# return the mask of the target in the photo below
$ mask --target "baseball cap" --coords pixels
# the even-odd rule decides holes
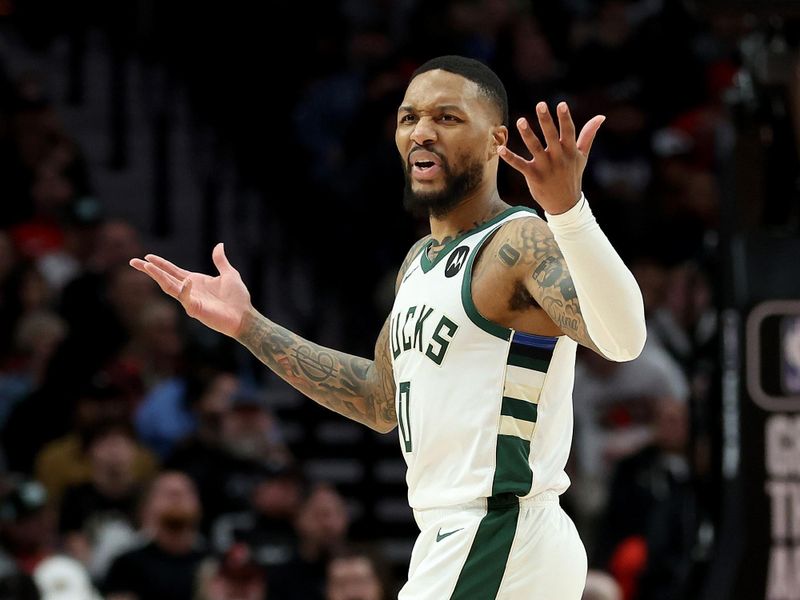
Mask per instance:
[[[47,502],[47,494],[43,485],[36,480],[28,479],[22,479],[11,483],[11,487],[0,499],[0,521],[6,522],[15,521],[35,513],[44,508]]]

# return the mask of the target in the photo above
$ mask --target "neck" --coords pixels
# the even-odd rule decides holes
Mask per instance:
[[[500,197],[497,189],[493,188],[489,194],[485,193],[468,197],[445,215],[438,217],[430,217],[431,236],[435,241],[434,246],[441,246],[461,234],[479,226],[509,207]]]

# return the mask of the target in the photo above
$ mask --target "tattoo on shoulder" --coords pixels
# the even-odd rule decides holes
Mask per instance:
[[[549,229],[543,223],[533,219],[520,219],[510,230],[508,239],[498,252],[498,259],[509,266],[517,266],[529,268],[530,276],[535,283],[529,286],[532,297],[562,331],[577,341],[590,347],[595,347],[587,333],[574,285],[562,253]]]
[[[505,243],[498,252],[498,258],[504,263],[509,266],[515,266],[519,261],[521,255],[520,252],[509,243]]]

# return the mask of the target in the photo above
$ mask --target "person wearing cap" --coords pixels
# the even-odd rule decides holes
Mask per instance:
[[[19,573],[32,577],[40,594],[41,600],[100,600],[83,565],[71,558],[56,553],[56,534],[53,517],[48,507],[46,490],[38,481],[27,479],[11,481],[11,486],[0,499],[0,548],[14,564]],[[17,581],[14,594],[25,590],[21,581]]]
[[[21,479],[11,482],[10,487],[0,499],[0,548],[15,565],[18,570],[31,575],[42,561],[53,554],[56,538],[53,517],[47,506],[47,494],[45,489],[38,481],[27,479]]]

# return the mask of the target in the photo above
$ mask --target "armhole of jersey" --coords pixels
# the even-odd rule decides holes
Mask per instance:
[[[484,317],[477,309],[474,303],[471,291],[472,273],[474,262],[480,250],[488,239],[494,235],[502,226],[513,219],[509,218],[499,223],[481,238],[470,253],[462,282],[461,296],[463,308],[470,319],[475,325],[488,333],[505,341],[510,340],[515,330],[498,324]],[[516,215],[541,217],[532,209],[519,207],[523,209],[514,213]],[[524,210],[525,214],[521,214]]]

